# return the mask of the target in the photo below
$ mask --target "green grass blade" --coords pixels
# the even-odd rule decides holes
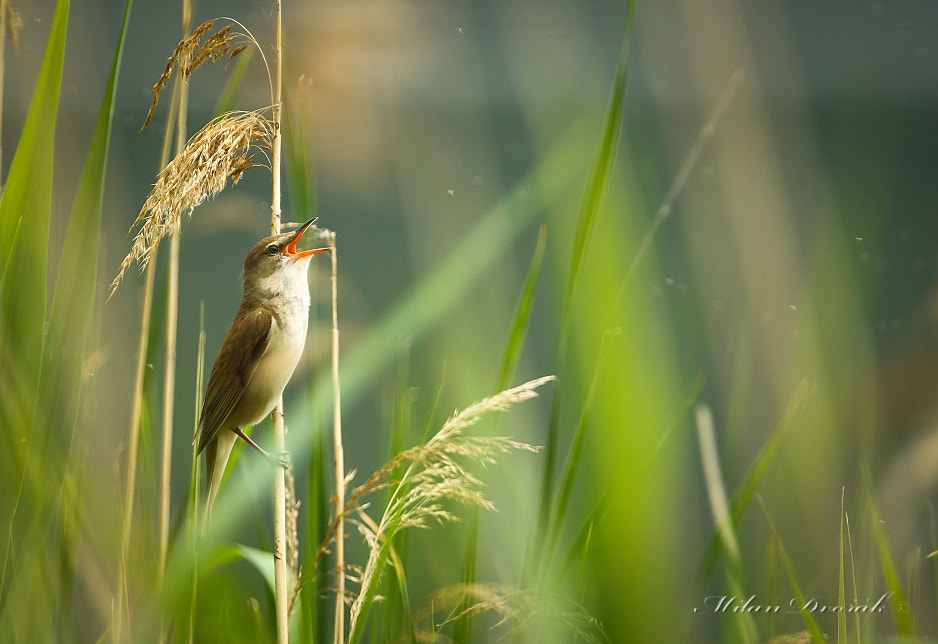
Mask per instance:
[[[495,391],[501,391],[507,388],[515,371],[525,340],[533,306],[533,301],[546,249],[547,229],[543,224],[539,229],[534,251],[511,322],[501,367]],[[461,583],[467,586],[476,582],[476,570],[478,555],[478,530],[479,514],[478,509],[472,508],[468,523],[468,533],[466,546],[463,556]],[[465,613],[453,623],[453,637],[455,641],[464,642],[471,641],[473,616],[464,610],[470,606],[468,596],[454,609],[457,614]]]
[[[275,589],[274,570],[274,564],[273,557],[271,552],[250,546],[239,544],[234,545],[240,558],[250,564],[256,569],[263,579],[270,594],[273,595]]]
[[[285,161],[285,170],[290,199],[290,208],[296,221],[304,221],[316,215],[315,173],[308,147],[308,137],[306,129],[306,113],[299,101],[292,101],[288,98],[284,121]]]
[[[848,550],[850,558],[850,568],[854,603],[859,604],[859,589],[857,581],[857,571],[852,536],[850,526],[849,516],[845,512],[844,517],[844,523],[846,530]],[[856,636],[856,644],[860,644],[862,632],[861,628],[860,613],[855,611],[854,616]]]
[[[701,405],[696,410],[695,416],[700,455],[708,497],[715,527],[721,543],[727,554],[727,580],[732,596],[738,597],[744,596],[743,567],[741,551],[736,534],[736,525],[732,522],[720,465],[712,415],[708,407]],[[734,611],[732,617],[743,642],[758,642],[758,633],[751,614],[747,611]]]
[[[559,199],[572,185],[570,168],[586,161],[576,135],[572,135],[558,144],[532,172],[520,180],[502,200],[485,214],[438,266],[425,278],[361,340],[351,347],[341,369],[343,404],[353,405],[366,390],[366,385],[376,378],[395,360],[400,337],[409,337],[415,342],[424,335],[490,270],[492,263],[509,249],[511,244],[544,209]],[[331,405],[330,375],[324,374],[315,382],[312,406],[316,410],[328,409]],[[307,410],[297,409],[296,414],[305,415]]]
[[[398,635],[402,627],[402,617],[410,616],[409,599],[406,583],[407,554],[406,541],[407,535],[401,531],[390,537],[391,545],[390,550],[394,575],[388,575],[383,581],[384,585],[381,620],[374,620],[373,631],[380,631],[369,639],[386,640]],[[400,343],[397,365],[395,407],[389,435],[386,457],[388,463],[399,453],[405,449],[405,444],[411,431],[411,408],[412,398],[408,386],[410,374],[410,345],[407,341]],[[405,471],[400,466],[390,473],[390,480],[399,480]],[[394,493],[391,489],[387,491],[385,501],[390,504]]]
[[[775,526],[761,497],[757,497],[767,522],[774,536],[789,583],[791,589],[798,606],[801,607],[801,615],[814,643],[823,644],[826,640],[814,618],[808,602],[797,581],[797,576],[792,563],[782,542]]]
[[[15,152],[0,203],[0,289],[0,335],[3,339],[6,357],[0,367],[0,382],[18,384],[29,405],[34,404],[42,356],[43,336],[46,308],[47,255],[52,199],[52,173],[54,154],[54,138],[64,58],[69,6],[68,0],[59,0],[53,17],[44,58],[21,136]]]
[[[870,518],[873,537],[876,543],[880,566],[890,594],[889,601],[895,625],[900,635],[913,641],[918,641],[916,622],[913,613],[910,609],[911,604],[901,582],[885,533],[884,528],[874,501],[871,497],[869,501]]]
[[[840,525],[838,547],[838,606],[846,606],[846,587],[845,564],[845,557],[847,553],[845,549],[845,521],[846,517],[845,498],[845,488],[842,488]],[[837,620],[838,630],[837,642],[847,643],[847,626],[846,611],[839,611]]]
[[[536,245],[515,311],[512,320],[497,384],[494,391],[501,391],[510,386],[510,382],[516,368],[525,339],[532,309],[534,294],[537,284],[546,248],[547,232],[546,226],[542,226],[539,230]]]
[[[564,556],[558,559],[559,563],[557,569],[560,575],[566,574],[575,564],[583,562],[585,553],[593,534],[594,527],[601,517],[608,505],[609,492],[607,492],[590,510],[570,541]]]
[[[374,602],[383,570],[389,556],[390,542],[385,539],[381,544],[377,554],[375,572],[367,586],[360,591],[363,598],[358,618],[350,627],[350,631],[347,640],[348,644],[356,644],[361,640],[370,610]],[[394,533],[393,527],[389,532]]]
[[[741,485],[733,497],[730,507],[730,517],[734,526],[738,525],[749,506],[750,501],[766,475],[789,431],[799,420],[816,388],[816,383],[807,378],[800,382],[784,411],[782,418],[772,431],[756,457]],[[702,585],[710,575],[720,555],[724,549],[718,534],[714,534],[698,570],[698,580]]]
[[[190,480],[187,498],[187,514],[188,530],[187,537],[190,548],[192,565],[191,586],[191,597],[188,624],[188,637],[190,641],[194,639],[198,591],[198,571],[197,542],[200,524],[199,493],[200,469],[200,460],[197,453],[197,446],[194,442],[191,448]],[[204,302],[200,302],[199,329],[195,375],[193,434],[198,431],[199,414],[203,401],[205,346],[207,335],[205,329],[205,311]]]
[[[623,108],[628,70],[632,16],[632,2],[628,2],[623,44],[605,115],[600,142],[585,188],[577,217],[570,262],[560,313],[560,337],[558,345],[557,372],[562,380],[564,373],[563,367],[570,326],[570,309],[580,269],[585,253],[590,234],[600,207],[603,202],[616,157],[624,118]],[[544,459],[545,464],[540,493],[541,499],[539,527],[536,537],[537,543],[534,553],[534,562],[540,559],[539,552],[548,531],[554,488],[554,464],[557,460],[559,433],[561,381],[554,383],[554,393]]]
[[[626,20],[625,37],[606,111],[600,143],[586,186],[577,218],[569,269],[562,304],[562,322],[567,323],[578,276],[592,228],[600,207],[604,200],[606,191],[615,162],[624,118],[624,102],[629,63],[631,21],[632,23],[632,3],[629,2]],[[562,347],[565,339],[562,334],[561,341]],[[564,332],[570,327],[566,324]]]
[[[305,506],[306,510],[306,538],[304,542],[304,561],[309,565],[316,560],[316,550],[324,537],[325,526],[329,520],[329,504],[328,481],[329,467],[327,459],[327,433],[320,427],[314,433],[313,447],[309,458]],[[327,593],[323,583],[324,576],[319,569],[304,571],[305,582],[301,590],[300,600],[302,604],[304,622],[303,626],[306,641],[328,642],[327,622],[321,598]]]
[[[468,521],[468,534],[467,541],[463,556],[461,582],[466,588],[475,583],[477,579],[479,514],[478,508],[473,508]],[[454,621],[452,635],[455,642],[472,642],[473,619],[471,614],[466,613]],[[469,608],[469,598],[465,597],[454,609],[454,614],[461,614]]]
[[[220,115],[226,113],[235,109],[235,104],[241,89],[244,77],[249,66],[252,61],[255,49],[250,47],[241,52],[235,60],[234,68],[228,77],[213,111],[215,115]]]
[[[581,410],[580,414],[567,455],[564,461],[555,499],[552,506],[545,546],[544,559],[549,562],[555,552],[563,526],[567,521],[567,516],[577,472],[579,468],[583,444],[597,390],[602,378],[606,372],[606,364],[610,354],[607,346],[618,334],[618,330],[610,330],[604,334],[592,380]]]
[[[49,340],[46,346],[42,380],[46,403],[43,407],[56,410],[53,422],[70,433],[77,416],[81,364],[96,300],[96,286],[105,175],[118,79],[132,2],[127,0],[122,23],[109,74],[69,222],[49,313]]]
[[[17,232],[25,221],[31,241],[36,244],[46,241],[44,236],[40,237],[41,229],[35,228],[43,223],[25,219],[40,214],[51,207],[53,141],[61,82],[69,7],[69,0],[59,0],[53,19],[42,65],[21,135],[14,156],[0,202],[0,258],[11,259]],[[6,272],[5,264],[0,270]],[[46,236],[48,223],[46,216]]]
[[[65,491],[62,479],[47,487],[43,461],[36,455],[34,441],[44,444],[49,428],[36,426],[37,398],[42,361],[46,310],[48,249],[53,183],[54,138],[63,69],[69,7],[68,0],[59,0],[54,14],[42,63],[24,125],[0,201],[0,355],[0,427],[12,449],[0,452],[0,468],[4,482],[0,491],[0,525],[4,525],[0,539],[0,603],[4,615],[13,616],[5,626],[36,642],[54,638],[59,600],[46,588],[55,564],[51,560],[58,545],[48,529],[50,520],[59,511],[58,496]]]

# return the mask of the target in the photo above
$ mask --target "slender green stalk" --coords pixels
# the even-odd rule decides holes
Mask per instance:
[[[539,562],[549,526],[555,482],[554,464],[558,459],[560,437],[561,385],[565,372],[566,355],[572,319],[571,309],[581,267],[592,230],[601,205],[605,199],[606,191],[616,159],[624,118],[624,102],[630,55],[632,16],[633,5],[630,0],[627,4],[627,10],[622,47],[604,119],[600,143],[587,180],[577,216],[570,262],[560,312],[560,336],[557,349],[557,372],[560,378],[554,387],[545,453],[545,466],[541,485],[539,521],[534,552],[534,561]]]
[[[125,491],[122,536],[122,560],[126,560],[126,550],[129,546],[134,510],[134,495],[136,486],[137,457],[139,442],[139,431],[143,406],[144,385],[155,281],[156,267],[158,263],[158,247],[151,256],[146,268],[144,278],[144,285],[138,341],[137,359],[135,369],[133,397],[131,408],[131,418],[128,428],[128,442],[127,465],[125,473]],[[163,141],[159,167],[163,167],[168,164],[175,119],[176,101],[174,96],[170,103],[170,109]]]
[[[813,642],[821,643],[826,641],[810,609],[806,608],[809,604],[797,581],[797,575],[787,551],[782,543],[775,525],[772,521],[767,508],[761,496],[756,496],[775,539],[790,586],[798,605],[802,608],[800,612]]]
[[[274,479],[274,566],[276,622],[276,639],[279,644],[285,644],[289,639],[289,590],[291,586],[288,576],[286,556],[286,490],[285,473],[282,468],[276,468]],[[281,225],[281,187],[282,141],[281,123],[282,119],[282,12],[281,0],[276,1],[276,28],[275,45],[273,122],[274,131],[271,149],[272,189],[271,234],[279,234]],[[271,415],[275,451],[282,454],[285,450],[285,436],[283,400],[281,395]]]
[[[140,427],[143,407],[144,386],[153,302],[158,254],[155,249],[145,271],[143,298],[142,302],[131,416],[128,431],[127,463],[125,472],[123,520],[120,545],[119,575],[114,620],[114,641],[124,641],[124,619],[129,619],[129,614],[125,614],[128,598],[127,568],[133,523]],[[169,162],[176,118],[178,83],[174,88],[162,144],[159,168],[163,168]]]
[[[546,249],[547,237],[547,225],[542,225],[539,229],[534,252],[525,279],[512,321],[497,384],[495,390],[500,391],[508,387],[520,357],[521,351],[525,340],[533,306],[534,292],[537,285]]]
[[[545,541],[545,561],[550,561],[556,551],[564,524],[566,523],[576,475],[579,468],[583,445],[597,391],[603,378],[606,374],[609,355],[608,344],[613,342],[618,334],[618,330],[609,330],[603,336],[592,381],[582,406],[581,412],[563,466],[552,508]]]
[[[728,584],[733,595],[741,596],[745,587],[742,579],[743,569],[741,551],[732,520],[721,469],[716,441],[713,419],[709,407],[701,405],[696,408],[695,417],[702,467],[711,511],[717,532],[728,558],[727,573]],[[732,616],[741,639],[745,642],[758,642],[757,628],[749,612],[734,612]]]
[[[178,300],[180,248],[180,229],[176,228],[170,238],[167,289],[166,323],[162,417],[162,433],[159,526],[159,554],[158,583],[162,585],[168,551],[171,489],[171,477],[175,379],[177,351]],[[183,73],[176,76],[176,84],[179,90],[176,94],[177,109],[176,136],[175,148],[178,155],[186,146],[188,84]],[[182,38],[189,34],[192,10],[191,0],[182,0]]]
[[[200,515],[199,498],[200,460],[197,453],[197,445],[193,440],[191,462],[189,495],[188,502],[188,536],[192,566],[191,581],[192,579],[188,631],[188,643],[193,644],[195,635],[195,623],[197,603],[198,570],[197,542],[199,534],[199,523],[198,519]],[[203,301],[200,306],[200,317],[196,366],[196,379],[194,402],[193,434],[197,433],[198,429],[200,412],[203,401],[204,367],[205,346],[207,335],[205,329],[205,309]]]
[[[736,70],[728,82],[727,86],[683,161],[655,214],[653,221],[642,240],[638,249],[634,255],[614,300],[615,304],[612,310],[616,310],[643,259],[648,252],[659,229],[672,213],[674,205],[682,193],[706,146],[716,131],[716,127],[744,77],[743,70]]]
[[[899,635],[911,641],[918,641],[917,626],[914,614],[910,609],[911,605],[907,594],[901,582],[896,564],[891,551],[879,513],[874,500],[870,494],[868,502],[870,513],[870,521],[872,528],[872,535],[876,544],[881,570],[890,594],[889,601],[892,610],[894,622]]]
[[[845,496],[845,487],[842,487],[841,502],[840,525],[838,547],[838,606],[846,606],[846,588],[845,565],[845,557],[847,553],[845,547],[845,523],[846,519]],[[839,611],[837,617],[837,642],[847,642],[847,618],[846,611]]]
[[[339,333],[337,319],[337,257],[335,233],[332,233],[330,238],[332,265],[331,283],[332,293],[332,372],[334,397],[333,420],[333,446],[336,510],[335,556],[336,560],[336,596],[334,641],[338,644],[344,641],[345,624],[345,584],[346,580],[344,546],[345,483],[343,442],[342,437],[340,384],[339,375]]]
[[[730,508],[730,516],[734,526],[738,526],[747,509],[752,498],[761,484],[790,430],[797,424],[816,389],[816,382],[806,377],[799,384],[788,403],[781,419],[772,431],[753,462],[742,483],[734,494]],[[701,562],[698,572],[698,581],[703,587],[725,545],[719,534],[715,534]]]

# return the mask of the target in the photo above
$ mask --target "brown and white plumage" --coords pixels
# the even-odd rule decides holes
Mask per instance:
[[[196,439],[199,453],[206,451],[207,480],[206,517],[210,512],[233,446],[239,435],[259,451],[270,457],[241,430],[259,422],[271,412],[298,364],[305,343],[310,299],[306,273],[312,255],[330,249],[324,248],[298,252],[295,246],[313,219],[296,231],[266,238],[257,243],[248,254],[245,263],[242,301],[234,320],[226,335],[210,375]]]

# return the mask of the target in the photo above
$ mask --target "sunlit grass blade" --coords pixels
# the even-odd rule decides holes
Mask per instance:
[[[256,49],[249,47],[244,50],[236,57],[233,68],[228,77],[217,102],[213,113],[217,116],[231,111],[235,108],[236,100],[240,92],[243,82],[245,74],[253,58]]]
[[[54,515],[62,480],[52,475],[52,485],[46,483],[41,460],[34,453],[34,442],[45,443],[51,432],[49,427],[36,427],[36,406],[42,360],[46,310],[48,247],[53,185],[54,139],[64,59],[69,1],[61,0],[57,4],[36,85],[0,202],[0,354],[0,426],[11,448],[0,452],[0,468],[4,482],[0,490],[0,603],[7,618],[0,620],[0,638],[4,630],[38,642],[55,638],[55,598],[49,592],[45,559],[53,554],[44,548],[47,525]],[[21,498],[28,498],[30,503],[21,505]],[[54,551],[55,544],[45,544]]]
[[[586,183],[577,216],[569,266],[560,312],[560,333],[557,356],[557,370],[560,380],[555,385],[544,458],[544,470],[540,492],[540,512],[535,544],[533,561],[539,561],[541,549],[547,536],[554,493],[554,468],[559,452],[559,429],[561,402],[561,385],[565,372],[564,366],[571,319],[570,310],[577,281],[591,231],[600,207],[603,202],[616,157],[624,119],[623,107],[628,74],[632,17],[632,2],[628,1],[626,19],[622,47],[606,109],[599,146],[595,154]]]
[[[374,620],[371,638],[385,640],[397,636],[401,631],[403,623],[402,617],[410,615],[408,591],[406,585],[406,575],[408,550],[406,546],[407,534],[400,532],[391,537],[391,561],[394,574],[385,576],[381,612],[381,620]],[[409,388],[411,344],[405,340],[400,343],[396,380],[395,403],[385,458],[390,463],[398,453],[404,450],[408,440],[414,440],[411,435],[412,395]],[[397,467],[390,474],[391,480],[398,480],[403,474],[403,468]],[[389,489],[384,502],[391,503],[392,493]]]
[[[607,363],[610,353],[607,343],[615,342],[619,333],[617,330],[610,330],[603,336],[598,358],[591,383],[582,407],[563,466],[551,512],[545,543],[544,559],[546,563],[552,559],[564,525],[565,525],[582,453],[583,444],[590,421],[590,415],[599,385],[606,372]]]
[[[479,514],[478,509],[474,509],[468,521],[468,531],[467,542],[463,553],[462,564],[461,582],[466,588],[477,582],[478,544]],[[473,622],[472,615],[466,611],[469,607],[468,598],[464,598],[454,609],[454,614],[459,615],[453,622],[453,640],[459,642],[468,642],[472,641]]]
[[[788,403],[780,421],[773,429],[733,497],[730,507],[730,515],[733,526],[738,525],[746,511],[753,496],[759,487],[773,462],[789,431],[799,420],[816,388],[816,383],[807,378],[800,382]],[[712,539],[698,569],[698,580],[702,585],[710,575],[725,546],[717,533]]]
[[[497,392],[507,387],[513,376],[521,353],[530,320],[534,296],[546,248],[547,236],[547,228],[543,224],[539,230],[534,252],[524,282],[520,296],[513,315],[496,387]]]
[[[845,558],[847,554],[846,548],[845,537],[846,510],[845,503],[845,488],[842,487],[840,523],[838,545],[838,606],[846,606],[846,589]],[[839,611],[837,618],[838,632],[837,641],[847,643],[847,626],[846,611]]]
[[[315,427],[310,455],[307,462],[308,468],[305,503],[306,535],[303,545],[303,573],[297,583],[301,585],[299,589],[302,615],[302,640],[319,642],[328,640],[328,626],[322,600],[326,590],[323,580],[327,577],[325,572],[315,566],[317,549],[325,535],[325,527],[329,519],[329,501],[327,445],[327,434],[322,427]]]
[[[58,450],[67,458],[72,434],[78,412],[81,369],[96,301],[99,238],[101,226],[104,186],[118,78],[132,2],[127,0],[122,23],[109,74],[66,233],[49,314],[47,339],[42,376],[43,401],[40,405],[48,421],[63,431],[56,440]],[[63,436],[69,437],[60,443]]]
[[[367,390],[366,386],[377,378],[395,360],[400,338],[406,336],[415,342],[427,334],[444,315],[461,301],[475,284],[490,270],[493,262],[502,256],[533,219],[558,200],[573,184],[569,166],[585,163],[584,153],[575,134],[571,133],[552,149],[533,171],[524,177],[463,236],[449,254],[359,341],[350,347],[342,366],[342,392],[344,405],[354,405]],[[318,410],[331,408],[330,374],[322,374],[315,382],[312,408]],[[308,443],[296,448],[309,449]]]
[[[897,570],[877,507],[871,496],[868,502],[873,537],[875,541],[879,558],[879,564],[890,594],[889,601],[897,631],[903,638],[910,638],[913,642],[918,640],[916,621],[907,595],[904,589]]]
[[[191,595],[188,620],[188,642],[194,640],[198,590],[198,568],[197,545],[200,522],[199,488],[200,476],[200,462],[197,451],[197,446],[193,441],[190,454],[190,479],[187,497],[186,513],[187,525],[187,541],[192,564],[191,579]],[[205,345],[207,336],[205,329],[205,311],[204,302],[200,302],[200,311],[195,376],[193,435],[198,431],[198,422],[203,399]]]
[[[560,575],[564,575],[576,565],[584,562],[586,553],[593,534],[594,527],[601,518],[607,507],[609,492],[596,502],[570,540],[564,556],[557,558],[557,564],[556,569]]]
[[[52,20],[44,57],[25,122],[0,200],[0,333],[3,340],[5,358],[0,365],[0,381],[5,382],[29,414],[35,401],[42,358],[43,334],[46,311],[48,249],[53,183],[54,138],[64,59],[69,0],[59,0]],[[0,400],[0,425],[19,431],[29,427],[14,423],[5,411],[11,402],[8,396]]]
[[[844,522],[847,538],[847,543],[850,560],[850,570],[853,592],[854,603],[859,604],[857,576],[857,571],[855,558],[853,541],[850,526],[849,516],[845,512],[844,517]],[[860,644],[862,632],[861,628],[860,613],[855,611],[854,616],[856,636],[856,644]]]
[[[766,520],[774,536],[790,587],[805,624],[815,644],[823,644],[826,640],[813,616],[810,603],[806,601],[806,598],[797,581],[797,574],[768,511],[761,497],[757,496],[758,501],[762,509]]]
[[[842,488],[840,525],[839,531],[838,548],[838,606],[846,606],[846,587],[845,564],[845,557],[847,553],[845,549],[845,519],[846,515],[845,500],[845,488]],[[838,615],[838,642],[847,642],[847,634],[846,611],[841,611]]]
[[[437,433],[426,442],[396,455],[393,461],[376,472],[369,480],[371,485],[379,484],[399,465],[406,466],[400,478],[390,482],[391,496],[384,507],[380,520],[375,521],[362,512],[357,526],[369,549],[368,560],[358,580],[359,589],[350,607],[348,643],[358,642],[363,636],[370,611],[376,599],[376,593],[384,567],[393,556],[392,538],[400,529],[429,527],[430,522],[442,523],[453,519],[454,515],[441,502],[445,500],[457,502],[465,506],[492,509],[494,505],[478,490],[482,482],[467,471],[458,461],[464,458],[483,464],[495,463],[495,454],[516,450],[536,451],[532,446],[500,437],[471,437],[464,435],[465,430],[477,423],[482,416],[497,411],[505,411],[514,405],[537,396],[536,389],[554,378],[549,376],[527,382],[476,402],[451,416]],[[356,489],[349,498],[358,498],[359,494]],[[385,483],[375,489],[384,489]]]
[[[495,391],[500,391],[506,388],[514,374],[526,337],[532,311],[534,297],[546,249],[547,235],[547,227],[543,224],[539,229],[534,251],[511,322]],[[467,522],[467,540],[463,555],[461,582],[465,587],[469,587],[476,582],[476,570],[478,555],[478,528],[479,514],[477,509],[472,509]],[[473,616],[468,609],[468,596],[454,608],[454,613],[459,616],[453,621],[453,637],[455,641],[466,642],[471,641]]]
[[[632,22],[632,3],[628,2],[624,41],[607,106],[600,143],[585,187],[576,222],[570,261],[562,303],[561,322],[568,322],[568,315],[581,265],[583,261],[591,231],[596,217],[603,202],[616,157],[624,119],[624,102],[629,63],[631,22]],[[570,328],[566,326],[562,331],[561,343],[562,347],[565,341],[564,333]]]
[[[304,103],[300,104],[296,101],[290,100],[293,96],[288,95],[287,109],[285,113],[284,124],[285,154],[284,159],[288,191],[293,220],[304,221],[316,216],[316,202],[315,179],[312,156],[309,152],[308,145],[309,138],[306,129],[306,114],[303,107]]]
[[[716,531],[728,559],[727,569],[727,580],[733,596],[744,596],[743,569],[743,559],[731,516],[720,464],[712,415],[708,407],[702,405],[697,408],[695,416],[699,448],[705,484]],[[734,611],[732,616],[743,642],[758,642],[757,629],[750,613],[746,611]]]

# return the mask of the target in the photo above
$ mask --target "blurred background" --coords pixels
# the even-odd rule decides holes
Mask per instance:
[[[794,594],[781,561],[789,556],[801,591],[828,606],[838,603],[841,518],[849,517],[857,578],[846,594],[870,604],[890,589],[874,526],[883,526],[918,638],[938,637],[934,563],[925,556],[938,548],[934,502],[938,481],[938,180],[938,4],[922,2],[636,2],[628,40],[625,3],[587,0],[286,2],[283,7],[288,146],[311,159],[304,181],[289,175],[284,222],[310,218],[337,233],[346,464],[363,478],[387,459],[391,427],[404,416],[410,445],[456,409],[495,391],[509,328],[541,227],[546,227],[547,253],[533,303],[529,333],[511,384],[556,372],[560,385],[487,429],[545,446],[552,412],[557,417],[559,455],[510,455],[482,474],[499,513],[480,517],[479,579],[516,584],[535,529],[544,467],[559,468],[579,422],[587,428],[564,536],[582,553],[574,580],[556,581],[558,594],[573,597],[603,624],[610,641],[746,641],[746,629],[706,600],[726,595],[786,606]],[[131,245],[127,232],[155,179],[169,94],[148,129],[140,131],[155,83],[180,36],[177,6],[139,1],[133,7],[119,85],[106,186],[100,266],[100,346],[86,361],[89,391],[80,442],[91,463],[87,514],[106,522],[124,465],[142,279],[131,273],[109,303],[102,295]],[[193,213],[182,229],[174,507],[185,502],[196,391],[195,367],[202,305],[209,367],[238,305],[243,255],[269,228],[269,170],[258,168]],[[56,139],[51,276],[121,22],[122,2],[74,0],[71,10]],[[712,409],[722,479],[731,497],[742,487],[765,445],[780,438],[753,500],[736,525],[743,572],[703,565],[715,528],[692,410],[701,403]],[[291,446],[302,456],[328,423],[322,376],[328,369],[328,261],[316,261],[310,275],[315,301],[307,353],[285,396]],[[598,152],[618,59],[627,38],[629,59],[618,155],[587,242],[569,312],[569,338],[558,352],[578,212]],[[54,2],[17,2],[24,26],[5,60],[2,167],[9,168],[44,51]],[[412,536],[411,600],[418,606],[431,588],[458,582],[466,522]],[[192,24],[223,15],[239,20],[272,56],[273,3],[201,0]],[[200,67],[190,79],[189,134],[211,118],[233,66]],[[254,54],[233,106],[250,110],[271,104],[264,62]],[[106,540],[90,530],[79,583],[106,593]],[[806,628],[797,611],[754,618],[761,640]],[[866,639],[902,632],[892,609],[861,617]],[[249,543],[263,530],[265,492],[233,532]],[[804,381],[810,391],[794,421],[777,428]],[[833,640],[837,616],[816,614],[821,629]],[[585,546],[574,537],[584,519],[595,526]],[[149,390],[156,415],[160,378]],[[140,503],[152,505],[145,476]],[[107,623],[105,600],[93,621]]]

